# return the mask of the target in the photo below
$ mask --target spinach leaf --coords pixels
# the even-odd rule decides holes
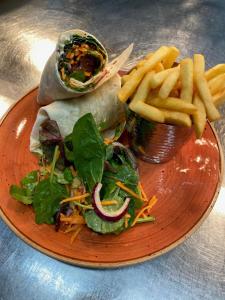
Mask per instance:
[[[38,173],[37,171],[33,171],[29,173],[20,181],[20,186],[15,185],[11,185],[10,190],[10,195],[15,199],[27,205],[30,204],[32,204],[32,197],[34,189],[36,186],[38,182]]]
[[[48,224],[53,224],[54,222],[54,216],[58,209],[59,209],[60,203],[61,200],[68,197],[68,193],[65,187],[66,186],[60,185],[62,184],[57,183],[55,177],[53,179],[49,178],[41,181],[42,182],[39,182],[35,189],[33,197],[33,205],[35,212],[35,220],[37,224],[45,223]]]
[[[24,204],[29,205],[27,204],[32,204],[32,197],[29,195],[27,195],[27,190],[18,186],[14,185],[11,185],[10,188],[10,195],[15,199]]]
[[[129,228],[132,224],[135,218],[136,213],[135,215],[136,204],[135,201],[136,199],[131,198],[128,208],[128,213],[130,216],[129,220],[128,221],[128,226]]]
[[[72,134],[69,134],[69,135],[65,137],[64,142],[64,151],[66,159],[70,162],[73,162],[74,159],[73,150],[72,138]]]
[[[137,172],[131,167],[129,163],[125,162],[124,162],[121,164],[115,161],[115,160],[111,160],[109,161],[111,165],[116,171],[115,173],[109,171],[105,171],[104,174],[104,176],[115,180],[116,181],[120,181],[126,185],[130,188],[136,187],[138,183],[139,178]]]
[[[38,180],[38,171],[34,171],[30,172],[27,176],[22,179],[20,183],[23,188],[26,189],[27,193],[27,195],[31,195],[34,189],[37,184]]]
[[[76,80],[83,82],[85,81],[86,77],[83,71],[79,70],[77,70],[73,72],[70,76],[70,77],[75,79]]]
[[[61,184],[68,184],[72,183],[74,178],[70,169],[69,168],[65,168],[64,171],[58,170],[60,169],[55,169],[54,174],[56,178],[56,181]]]
[[[63,173],[65,179],[68,183],[72,183],[73,181],[74,176],[73,175],[71,170],[69,169],[71,168],[65,168],[64,172]]]
[[[109,162],[114,170],[116,171],[114,172],[113,172],[109,170],[105,170],[103,176],[102,182],[103,184],[103,189],[102,187],[103,192],[109,190],[107,189],[112,190],[113,186],[116,187],[116,181],[120,181],[126,185],[129,188],[136,193],[139,194],[139,190],[137,186],[138,184],[139,178],[138,174],[134,168],[131,165],[125,154],[115,154],[115,152],[113,156],[109,161]],[[136,209],[141,208],[143,204],[141,200],[134,198],[131,197],[128,193],[121,189],[119,189],[119,191],[118,195],[123,199],[127,197],[131,198],[130,207],[133,206],[135,210]],[[132,201],[132,206],[131,204]],[[133,214],[135,213],[134,211]]]
[[[114,152],[112,144],[108,144],[110,145],[106,145],[106,155],[105,159],[108,160],[112,159],[113,155],[113,150]]]
[[[76,123],[73,129],[72,138],[74,157],[74,163],[79,175],[80,176],[90,192],[92,191],[96,183],[101,182],[103,173],[104,163],[106,153],[104,144],[101,136],[98,130],[95,122],[91,113],[88,113],[79,119]]]
[[[33,198],[33,205],[35,213],[35,220],[37,224],[45,223],[48,224],[53,224],[55,220],[54,221],[54,216],[59,209],[60,205],[60,201],[68,197],[68,193],[65,186],[57,182],[57,178],[54,174],[56,164],[58,157],[59,146],[57,145],[55,148],[51,168],[51,172],[49,178],[43,180],[38,183],[34,191]]]

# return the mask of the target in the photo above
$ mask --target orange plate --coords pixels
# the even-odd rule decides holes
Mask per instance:
[[[148,197],[156,194],[159,200],[151,213],[156,216],[156,223],[140,224],[118,236],[114,235],[103,236],[95,233],[87,228],[83,229],[74,243],[70,245],[70,235],[55,231],[53,226],[34,224],[34,214],[32,208],[19,203],[11,198],[9,194],[9,188],[11,184],[18,183],[25,174],[38,167],[36,157],[29,152],[29,137],[39,107],[36,103],[37,88],[24,97],[11,109],[2,122],[0,128],[0,153],[1,165],[0,214],[3,219],[14,232],[28,244],[50,256],[77,265],[92,267],[114,267],[127,265],[151,259],[170,250],[182,242],[195,231],[211,210],[217,196],[221,180],[221,170],[222,166],[220,148],[216,135],[208,123],[202,140],[195,140],[194,135],[173,160],[164,164],[149,164],[139,161],[139,168],[141,180]]]

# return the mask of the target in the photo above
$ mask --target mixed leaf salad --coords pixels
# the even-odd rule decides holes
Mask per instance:
[[[94,231],[102,234],[113,233],[117,234],[133,226],[138,223],[155,221],[154,216],[150,215],[150,210],[157,200],[155,196],[148,200],[141,186],[135,158],[130,150],[122,144],[116,141],[120,135],[124,126],[120,126],[116,133],[114,139],[104,139],[97,126],[90,112],[79,119],[74,126],[72,133],[63,139],[56,122],[51,120],[45,121],[41,126],[39,134],[43,153],[40,159],[40,168],[29,173],[21,181],[19,186],[13,184],[10,188],[10,193],[12,197],[26,205],[32,205],[35,213],[35,220],[37,224],[55,224],[56,230],[62,230],[66,232],[73,232],[72,239],[76,237],[84,224]]]

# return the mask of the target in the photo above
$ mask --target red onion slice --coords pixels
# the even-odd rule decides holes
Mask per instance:
[[[121,219],[125,214],[128,208],[129,202],[130,202],[130,198],[126,198],[124,204],[116,211],[110,212],[105,210],[102,205],[101,203],[100,196],[100,191],[102,187],[102,185],[101,183],[97,183],[93,190],[92,197],[93,203],[92,203],[96,214],[101,218],[107,221],[115,222]]]

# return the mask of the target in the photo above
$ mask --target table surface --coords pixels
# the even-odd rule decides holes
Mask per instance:
[[[133,41],[135,45],[133,55],[138,56],[165,44],[178,46],[183,56],[190,56],[194,53],[203,53],[207,57],[208,67],[225,61],[225,41],[224,37],[225,19],[225,1],[211,0],[206,1],[158,0],[147,1],[143,0],[113,0],[109,1],[101,0],[19,0],[2,0],[0,6],[0,109],[1,116],[17,100],[39,83],[41,73],[48,57],[53,50],[59,32],[74,28],[80,28],[95,34],[106,46],[112,58]],[[225,181],[223,183],[216,205],[203,225],[184,243],[170,252],[154,260],[130,267],[108,270],[97,270],[85,269],[69,265],[50,258],[28,246],[11,232],[0,219],[0,300],[23,299],[45,300],[58,299],[108,299],[225,299]],[[223,149],[225,149],[225,119],[216,122],[215,127],[220,139]],[[220,110],[225,116],[225,105]]]

